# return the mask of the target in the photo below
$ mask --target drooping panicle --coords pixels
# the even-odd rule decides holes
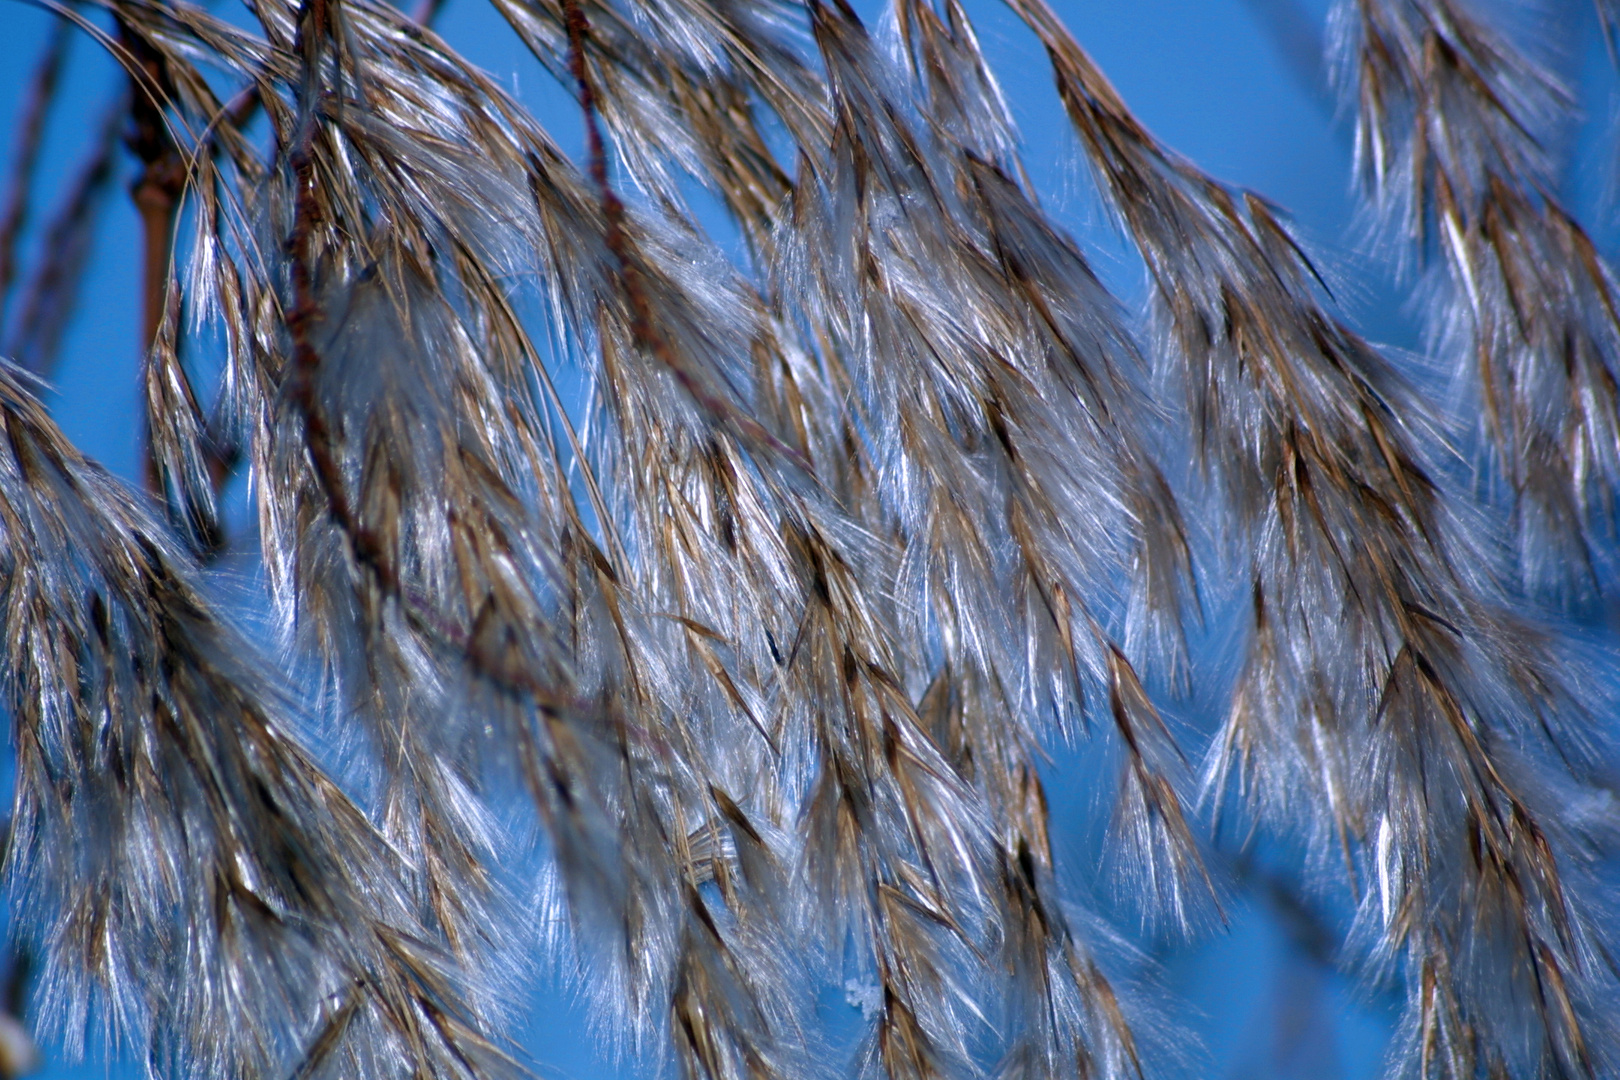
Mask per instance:
[[[539,226],[529,182],[533,135],[510,105],[433,37],[389,7],[262,4],[262,41],[195,11],[177,28],[165,12],[131,12],[130,24],[163,48],[172,82],[196,89],[171,105],[178,131],[200,132],[228,120],[187,56],[201,45],[257,80],[254,89],[279,139],[280,158],[267,170],[225,129],[192,138],[199,206],[185,272],[172,285],[203,324],[221,324],[226,351],[220,411],[245,447],[257,482],[260,533],[268,579],[292,637],[333,688],[338,724],[357,723],[374,770],[358,774],[383,835],[404,855],[417,915],[452,954],[491,972],[520,965],[494,861],[502,835],[484,801],[490,771],[529,775],[532,789],[578,788],[555,828],[611,833],[582,769],[579,742],[591,743],[601,710],[581,705],[573,691],[567,644],[553,618],[569,602],[578,562],[595,552],[581,526],[556,436],[559,418],[546,410],[536,353],[506,284],[523,267]],[[171,336],[161,333],[148,368],[155,450],[160,462],[192,459],[199,425]],[[197,469],[170,470],[173,487],[196,489]],[[550,788],[532,781],[545,769],[557,780]]]
[[[76,1042],[94,1015],[166,1075],[224,1077],[348,1075],[490,1077],[513,1071],[473,1009],[466,975],[415,918],[399,857],[295,740],[287,706],[273,689],[274,674],[206,601],[193,566],[123,488],[66,443],[13,368],[0,370],[0,419],[6,443],[0,459],[0,581],[4,581],[6,693],[17,754],[17,785],[5,873],[50,964],[40,1011]]]
[[[678,179],[683,172],[718,194],[756,252],[767,251],[777,212],[791,182],[768,148],[760,111],[767,110],[797,139],[809,138],[825,125],[825,88],[805,59],[793,28],[799,17],[790,5],[776,2],[744,5],[695,0],[618,7],[594,1],[573,6],[591,27],[580,56],[595,99],[594,109],[611,137],[613,151],[634,184],[661,207],[690,216]],[[575,81],[568,40],[567,5],[553,0],[494,0],[497,7],[540,61],[567,83]]]
[[[1054,230],[1009,171],[1017,168],[1010,125],[962,11],[908,3],[896,12],[911,71],[969,73],[955,82],[940,75],[908,87],[905,70],[885,65],[859,26],[828,7],[819,14],[838,124],[819,173],[803,179],[794,212],[800,250],[788,248],[806,310],[825,325],[856,381],[873,438],[881,522],[907,545],[900,588],[929,614],[908,636],[907,656],[927,658],[913,679],[920,688],[941,677],[956,684],[969,725],[951,737],[997,808],[1017,806],[1016,779],[1044,737],[1064,728],[1087,704],[1109,707],[1126,760],[1117,815],[1130,869],[1140,870],[1155,899],[1144,907],[1182,919],[1206,883],[1171,780],[1180,766],[1174,745],[1102,616],[1099,585],[1112,579],[1131,594],[1125,625],[1135,657],[1169,672],[1180,662],[1179,616],[1187,553],[1178,513],[1140,439],[1151,412],[1138,383],[1139,362],[1115,305],[1071,242]]]
[[[1610,586],[1620,463],[1620,288],[1613,269],[1554,192],[1553,149],[1572,106],[1569,89],[1470,0],[1347,0],[1333,10],[1335,71],[1346,107],[1354,109],[1357,178],[1385,242],[1407,262],[1433,267],[1427,287],[1444,295],[1430,310],[1430,336],[1453,364],[1466,401],[1479,417],[1481,460],[1512,519],[1520,576],[1533,595],[1569,600]]]
[[[1130,323],[1028,185],[1008,107],[959,0],[895,0],[887,40],[840,1],[493,0],[498,11],[578,103],[587,149],[574,163],[518,102],[418,22],[380,0],[254,0],[248,26],[174,0],[100,0],[144,59],[133,82],[184,166],[173,266],[144,373],[154,475],[174,540],[65,446],[15,380],[0,382],[0,526],[12,686],[27,771],[15,864],[61,966],[161,1042],[157,1071],[266,1078],[311,1073],[492,1076],[508,1066],[492,1048],[536,922],[549,926],[616,1044],[689,1080],[780,1080],[823,1073],[816,990],[853,981],[869,1014],[855,1069],[894,1080],[1144,1076],[1154,1056],[1096,928],[1062,897],[1042,776],[1043,748],[1097,719],[1118,769],[1111,828],[1144,914],[1193,927],[1210,888],[1181,792],[1185,763],[1151,695],[1184,685],[1190,542],[1156,456],[1185,449],[1153,394]],[[1048,47],[1084,147],[1153,274],[1162,374],[1184,392],[1197,457],[1248,583],[1249,653],[1208,777],[1349,866],[1366,954],[1407,974],[1412,1071],[1495,1076],[1610,1069],[1597,1001],[1611,988],[1583,889],[1581,835],[1550,809],[1555,785],[1585,782],[1591,760],[1548,652],[1498,604],[1489,539],[1441,489],[1452,466],[1422,405],[1332,312],[1313,270],[1272,207],[1219,186],[1153,141],[1038,0],[1013,0]],[[235,454],[249,466],[264,567],[290,662],[353,801],[290,738],[291,708],[209,606],[180,544],[203,554],[225,542],[219,488]],[[509,902],[511,838],[493,799],[523,790],[544,833],[547,909],[535,919]],[[1547,265],[1577,232],[1531,233],[1541,195],[1495,204],[1505,249]],[[738,227],[735,257],[720,243],[694,180]]]
[[[1488,534],[1438,486],[1447,464],[1439,430],[1376,353],[1331,314],[1312,266],[1273,209],[1256,197],[1231,193],[1155,142],[1041,0],[1013,0],[1049,51],[1063,100],[1100,184],[1148,264],[1166,372],[1185,389],[1194,453],[1230,516],[1240,574],[1250,581],[1252,623],[1246,659],[1210,760],[1209,787],[1217,799],[1235,785],[1264,821],[1302,831],[1323,857],[1337,847],[1359,902],[1357,936],[1377,965],[1403,964],[1408,991],[1402,1066],[1425,1076],[1597,1074],[1612,1066],[1598,1003],[1613,989],[1584,881],[1582,838],[1565,830],[1552,790],[1591,781],[1577,702],[1549,651],[1531,629],[1507,615],[1491,578]]]

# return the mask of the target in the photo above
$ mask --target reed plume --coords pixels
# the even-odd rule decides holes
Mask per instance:
[[[1150,268],[1160,355],[1184,391],[1203,468],[1241,538],[1253,600],[1248,656],[1224,727],[1210,753],[1207,785],[1218,801],[1233,783],[1265,819],[1306,828],[1316,844],[1336,844],[1361,907],[1355,932],[1381,964],[1405,954],[1408,1006],[1402,1034],[1406,1067],[1418,1075],[1602,1073],[1606,1032],[1599,1003],[1611,990],[1601,929],[1569,880],[1584,860],[1580,839],[1558,836],[1558,804],[1537,805],[1536,792],[1592,778],[1578,704],[1534,629],[1511,615],[1490,574],[1485,539],[1441,484],[1447,467],[1437,425],[1379,355],[1325,308],[1319,277],[1275,211],[1255,196],[1230,192],[1156,143],[1040,0],[1015,4],[1048,47],[1065,105],[1108,196]]]
[[[0,369],[0,560],[18,787],[6,870],[22,919],[48,959],[47,1001],[70,1033],[99,1016],[165,1076],[500,1075],[516,1071],[505,1005],[537,946],[574,958],[599,1018],[635,1055],[695,1080],[764,1080],[829,1072],[811,986],[870,985],[855,1072],[901,1080],[1146,1076],[1162,1066],[1156,1020],[1134,1009],[1108,933],[1060,887],[1043,758],[1091,733],[1113,771],[1108,830],[1125,892],[1156,935],[1207,932],[1221,911],[1197,777],[1160,708],[1194,680],[1187,621],[1204,616],[1194,565],[1245,581],[1244,664],[1207,754],[1201,792],[1340,865],[1356,910],[1346,961],[1407,988],[1394,1072],[1461,1077],[1608,1074],[1615,982],[1593,884],[1600,839],[1558,790],[1599,788],[1608,761],[1594,709],[1504,579],[1494,507],[1472,503],[1447,417],[1344,321],[1279,209],[1217,182],[1150,136],[1043,0],[1009,0],[1044,48],[1100,192],[1140,251],[1153,291],[1145,328],[1111,294],[1029,184],[1008,105],[960,0],[898,0],[875,31],[844,1],[494,0],[494,8],[578,105],[586,153],[571,161],[537,118],[415,16],[376,0],[254,0],[246,23],[175,0],[101,0],[56,9],[126,64],[140,113],[184,176],[142,373],[150,458],[147,498],[129,492],[66,444],[19,367]],[[1467,276],[1492,257],[1494,326],[1517,303],[1521,338],[1477,337],[1527,421],[1490,430],[1512,489],[1519,568],[1539,583],[1613,540],[1598,528],[1617,431],[1607,416],[1611,277],[1588,240],[1539,186],[1543,159],[1514,133],[1560,109],[1553,82],[1469,28],[1481,76],[1458,75],[1445,108],[1489,109],[1479,147],[1446,150],[1495,186],[1484,210],[1432,210],[1462,164],[1407,151],[1418,200],[1394,230],[1419,238],[1437,213]],[[201,565],[229,543],[220,492],[238,460],[246,466],[278,652],[231,627]],[[540,822],[558,928],[537,943],[515,898],[511,798]],[[40,371],[72,304],[73,266],[34,279],[16,356]],[[1412,3],[1353,9],[1384,36],[1460,25],[1460,7]],[[1421,100],[1359,129],[1377,154],[1431,122]],[[1359,44],[1381,86],[1424,86],[1390,47]],[[694,190],[711,194],[742,238],[734,254],[711,241]],[[1520,377],[1567,343],[1565,383]],[[87,179],[67,220],[81,236],[100,180]],[[8,255],[30,202],[11,197],[1,248]],[[1220,540],[1199,551],[1189,514],[1219,522]],[[210,342],[222,353],[216,382],[198,375]],[[1491,97],[1496,74],[1527,91]]]
[[[1354,106],[1356,175],[1389,243],[1429,265],[1444,298],[1426,306],[1436,347],[1451,359],[1480,418],[1488,476],[1510,509],[1520,574],[1526,585],[1539,592],[1589,593],[1609,587],[1617,461],[1617,367],[1620,363],[1620,310],[1614,270],[1554,191],[1551,148],[1570,109],[1570,91],[1557,76],[1481,12],[1466,3],[1404,2],[1341,3],[1333,12],[1337,75],[1346,104]],[[1612,13],[1600,3],[1598,12],[1607,26]]]

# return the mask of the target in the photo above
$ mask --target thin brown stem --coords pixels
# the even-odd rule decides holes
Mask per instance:
[[[3,342],[4,352],[27,370],[45,379],[50,376],[74,309],[94,239],[95,222],[115,174],[116,149],[129,112],[122,93],[104,112],[94,143],[41,233],[38,258]]]
[[[314,149],[321,95],[320,66],[330,28],[329,0],[305,0],[300,13],[300,46],[306,70],[306,110],[287,159],[294,178],[294,223],[287,243],[294,303],[285,320],[293,345],[291,367],[284,393],[303,423],[305,444],[316,480],[327,503],[327,511],[349,547],[354,560],[385,597],[395,600],[412,628],[460,652],[474,671],[505,689],[526,695],[548,712],[579,707],[581,703],[560,696],[530,671],[515,669],[489,654],[472,633],[451,623],[413,591],[403,586],[393,552],[359,514],[351,500],[335,435],[321,405],[317,388],[322,362],[312,334],[322,315],[315,279],[315,233],[321,221]]]
[[[71,25],[65,21],[58,21],[44,49],[33,79],[17,130],[17,147],[11,183],[0,219],[0,320],[2,320],[16,273],[16,244],[27,222],[33,176],[44,140],[45,122],[54,101],[70,38]]]
[[[130,190],[141,225],[142,236],[141,293],[142,301],[141,350],[143,355],[154,347],[165,313],[167,289],[173,255],[173,238],[176,215],[185,182],[185,167],[166,126],[162,103],[153,94],[167,92],[168,78],[163,59],[144,39],[122,26],[121,39],[133,61],[141,67],[141,78],[132,77],[129,147],[143,165]],[[143,479],[148,492],[162,495],[161,473],[152,451],[149,423],[143,432]]]
[[[807,472],[813,471],[805,453],[782,442],[731,402],[704,387],[687,368],[658,329],[639,267],[631,255],[631,245],[625,225],[625,206],[613,189],[609,178],[606,151],[596,105],[596,95],[588,66],[586,46],[590,36],[589,20],[579,0],[561,0],[569,46],[567,63],[577,84],[587,137],[587,172],[596,187],[605,224],[604,243],[615,260],[621,290],[630,309],[630,332],[636,344],[663,365],[704,410],[735,427],[752,445],[769,447]]]
[[[306,446],[318,481],[327,500],[329,513],[350,544],[356,560],[375,574],[387,593],[398,594],[398,577],[378,538],[361,524],[351,504],[330,428],[316,394],[316,381],[320,370],[321,358],[311,339],[311,328],[321,315],[314,282],[314,232],[321,215],[315,185],[314,147],[321,93],[319,72],[329,19],[327,0],[305,0],[300,9],[300,49],[303,54],[310,100],[303,102],[304,114],[288,159],[294,178],[294,225],[288,242],[294,305],[285,320],[293,343],[292,368],[285,394],[303,419]]]
[[[170,294],[169,283],[173,270],[177,216],[187,181],[187,167],[168,127],[160,94],[167,95],[171,90],[164,59],[148,42],[123,26],[122,40],[142,72],[139,78],[131,76],[130,133],[126,142],[143,165],[130,190],[142,228],[141,292],[142,317],[141,338],[143,356],[153,350],[165,318],[178,319],[181,313],[168,310],[179,298]],[[210,437],[202,447],[216,499],[234,471],[238,454]],[[147,491],[160,499],[165,496],[165,482],[152,445],[151,425],[149,417],[142,423],[142,478]],[[206,557],[225,549],[223,532],[211,535],[197,554]],[[251,108],[233,106],[227,121],[239,126],[238,111],[251,115]],[[250,104],[257,106],[256,94]]]

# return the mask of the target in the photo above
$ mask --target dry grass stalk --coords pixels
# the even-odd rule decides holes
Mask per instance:
[[[79,1023],[89,994],[168,1071],[225,1076],[504,1073],[499,1008],[524,946],[505,887],[495,796],[518,782],[547,830],[558,902],[600,1008],[633,1045],[698,1080],[807,1076],[821,1050],[804,985],[853,973],[877,988],[859,1069],[895,1079],[1144,1075],[1148,1044],[1057,888],[1041,748],[1105,717],[1120,755],[1112,828],[1146,914],[1185,930],[1211,906],[1181,755],[1145,686],[1184,686],[1192,553],[1174,496],[1152,457],[1162,419],[1131,323],[1029,190],[1007,108],[960,3],[896,0],[891,51],[842,3],[735,5],[717,0],[494,0],[527,47],[580,98],[589,159],[578,169],[524,110],[423,24],[376,0],[256,0],[251,31],[176,0],[102,0],[124,35],[112,39],[185,173],[177,244],[144,374],[154,470],[177,541],[63,442],[14,374],[0,386],[9,450],[0,460],[10,691],[22,764],[15,868],[60,973],[54,985]],[[1478,570],[1483,529],[1438,483],[1442,449],[1424,407],[1325,305],[1309,264],[1271,207],[1222,188],[1151,139],[1041,0],[1013,0],[1051,54],[1065,106],[1156,283],[1156,360],[1184,392],[1198,454],[1253,584],[1250,656],[1209,769],[1216,794],[1236,781],[1265,819],[1339,847],[1359,894],[1358,936],[1410,982],[1409,1061],[1425,1075],[1595,1073],[1610,1066],[1600,996],[1612,988],[1580,884],[1582,847],[1540,785],[1590,771],[1556,667]],[[292,738],[291,708],[209,605],[181,542],[204,554],[217,535],[220,447],[240,446],[252,472],[264,566],[292,658],[361,762],[354,802]],[[705,240],[682,189],[692,178],[718,196],[748,244],[739,266]],[[182,358],[186,343],[217,332],[226,354],[216,401]],[[578,360],[592,389],[578,428],[555,384],[561,359]],[[1501,249],[1531,259],[1519,228]],[[268,150],[247,128],[262,109]]]

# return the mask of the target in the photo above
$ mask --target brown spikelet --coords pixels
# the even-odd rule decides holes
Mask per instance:
[[[1413,254],[1446,282],[1447,299],[1432,306],[1431,335],[1444,347],[1479,411],[1486,463],[1512,515],[1520,574],[1532,591],[1569,599],[1593,591],[1609,569],[1616,478],[1620,476],[1620,311],[1615,273],[1552,192],[1548,147],[1557,119],[1569,111],[1569,90],[1468,3],[1444,0],[1344,4],[1335,15],[1342,94],[1356,106],[1356,167],[1365,195],[1408,262]]]

